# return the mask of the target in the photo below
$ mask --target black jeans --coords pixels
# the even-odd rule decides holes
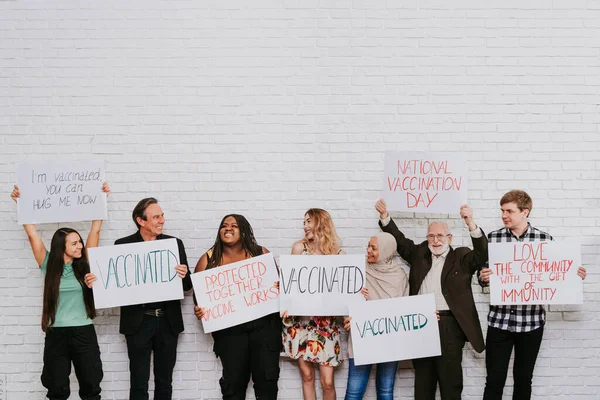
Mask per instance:
[[[415,382],[414,391],[416,400],[434,400],[439,381],[441,398],[444,400],[455,400],[460,399],[463,388],[462,360],[463,348],[467,340],[465,335],[454,316],[447,316],[441,315],[439,323],[439,327],[442,356],[413,359],[413,364],[415,371]]]
[[[94,326],[90,325],[71,327],[57,327],[48,329],[46,333],[43,358],[44,364],[41,379],[43,385],[48,391],[46,397],[52,400],[67,400],[70,395],[70,383],[69,378],[71,371],[71,362],[73,364],[79,384],[79,397],[84,400],[99,400],[101,390],[100,386],[103,376],[102,366],[97,338]]]
[[[515,352],[515,357],[513,367],[514,386],[512,400],[529,400],[531,396],[531,386],[534,369],[542,340],[543,326],[533,331],[520,333],[488,327],[486,342],[486,365],[487,373],[484,400],[501,400],[513,347]]]
[[[172,392],[172,375],[176,360],[178,334],[173,334],[165,317],[160,317],[144,315],[142,325],[137,333],[130,335],[126,335],[127,348],[130,364],[130,400],[149,400],[148,383],[150,375],[150,365],[151,353],[154,352],[154,377],[155,383],[154,400],[171,400]]]
[[[276,400],[278,391],[277,384],[280,370],[279,365],[279,354],[282,346],[281,331],[281,319],[278,313],[266,316],[262,318],[212,333],[215,342],[214,349],[216,354],[221,360],[223,368],[223,375],[219,382],[224,400],[244,400],[246,396],[246,389],[251,375],[253,381],[256,400]]]

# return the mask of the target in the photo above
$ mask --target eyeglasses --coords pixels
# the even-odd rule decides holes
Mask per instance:
[[[429,234],[426,236],[427,240],[432,241],[435,239],[436,239],[439,241],[443,240],[445,237],[449,237],[452,235],[450,234]]]

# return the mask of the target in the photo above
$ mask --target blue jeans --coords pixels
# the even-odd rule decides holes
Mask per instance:
[[[347,387],[345,396],[345,400],[359,400],[363,398],[366,389],[373,364],[355,366],[353,358],[349,358],[349,371]],[[376,364],[376,384],[377,400],[393,400],[393,395],[396,372],[398,361],[382,363]]]

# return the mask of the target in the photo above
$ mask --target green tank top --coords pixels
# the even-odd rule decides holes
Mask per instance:
[[[83,326],[92,324],[92,320],[87,315],[84,301],[82,288],[73,271],[72,264],[64,264],[60,282],[56,316],[53,327],[62,327]],[[48,251],[41,267],[43,277],[45,277],[49,253]]]

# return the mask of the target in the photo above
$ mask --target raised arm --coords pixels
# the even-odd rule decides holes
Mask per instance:
[[[100,236],[100,231],[102,226],[103,220],[93,220],[91,228],[86,241],[86,250],[89,248],[93,248],[98,247]],[[110,187],[108,182],[104,182],[102,186],[102,190],[108,198],[110,192]]]
[[[94,220],[93,219],[91,228],[86,241],[86,250],[89,248],[93,248],[98,247],[100,236],[100,232],[103,221],[101,220]]]
[[[405,237],[405,236],[398,228],[387,212],[385,200],[381,199],[376,202],[375,208],[380,214],[379,226],[383,231],[391,234],[395,238],[397,245],[397,251],[400,256],[410,264],[411,262],[412,256],[417,247],[417,245],[411,240]]]
[[[41,267],[46,256],[47,250],[40,237],[38,233],[34,224],[24,224],[24,229],[28,237],[34,257],[39,267]],[[11,198],[16,202],[20,196],[20,192],[18,186],[14,185],[13,191],[11,193]]]
[[[25,224],[24,228],[29,240],[34,257],[39,267],[41,267],[47,254],[47,250],[40,237],[38,233],[34,224]]]
[[[466,205],[461,206],[460,215],[469,230],[474,249],[466,255],[463,261],[468,268],[471,274],[482,269],[486,264],[488,260],[488,242],[487,238],[481,229],[476,224],[473,217],[473,212],[470,206]]]

